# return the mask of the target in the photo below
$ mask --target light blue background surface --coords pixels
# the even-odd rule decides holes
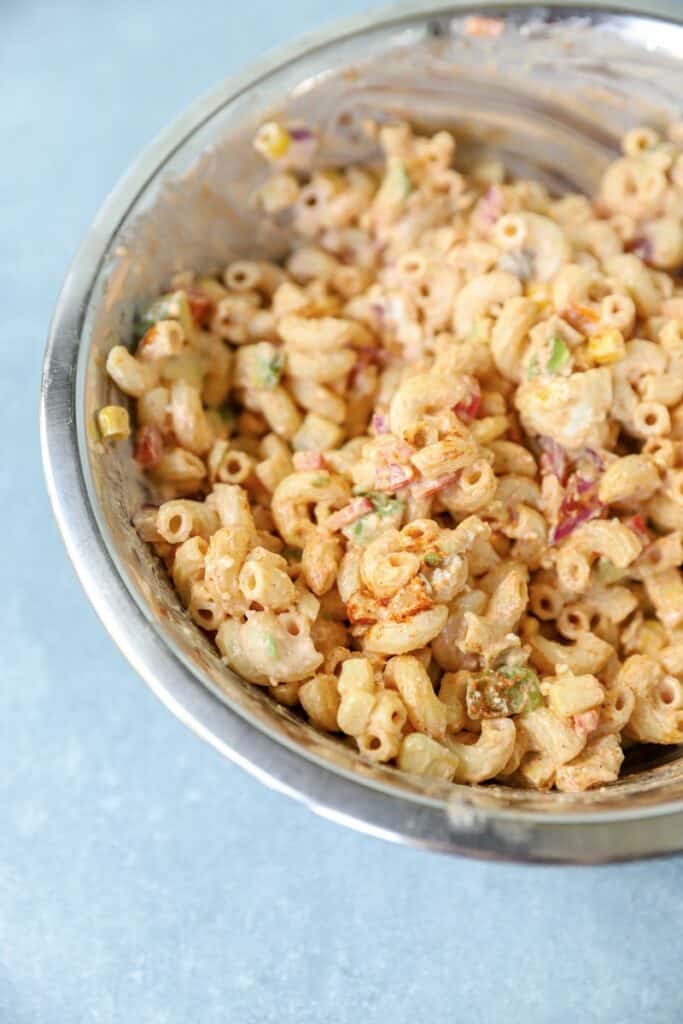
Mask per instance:
[[[47,325],[67,263],[102,199],[143,145],[197,95],[259,53],[333,16],[323,0],[180,3],[176,0],[102,2],[5,0],[0,1],[0,325],[0,489],[4,635],[0,665],[0,1024],[301,1024],[437,1020],[494,1024],[669,1024],[680,1021],[683,860],[590,870],[520,868],[454,860],[383,844],[316,818],[223,761],[171,717],[118,654],[79,589],[52,521],[43,485],[37,434],[37,383]],[[363,0],[339,0],[335,15],[361,11]]]

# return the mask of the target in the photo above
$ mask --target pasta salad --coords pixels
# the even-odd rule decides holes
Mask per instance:
[[[292,250],[283,263],[237,259],[215,276],[181,272],[139,318],[133,348],[115,344],[107,358],[107,374],[134,407],[134,431],[126,407],[117,403],[99,410],[99,429],[106,443],[133,437],[134,456],[155,499],[133,515],[138,535],[156,549],[194,623],[212,635],[226,665],[288,707],[299,708],[317,728],[349,738],[365,758],[420,775],[471,784],[492,780],[523,787],[576,792],[615,781],[630,743],[683,743],[683,282],[676,275],[683,263],[683,131],[638,129],[625,136],[622,155],[605,171],[597,196],[552,195],[537,181],[512,179],[499,162],[481,162],[465,174],[455,169],[456,140],[448,131],[422,137],[405,124],[366,125],[383,157],[366,165],[310,171],[316,133],[274,122],[263,125],[254,142],[273,170],[255,198],[264,215],[291,229]]]

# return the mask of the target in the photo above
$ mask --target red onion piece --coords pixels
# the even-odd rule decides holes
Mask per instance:
[[[650,534],[644,519],[639,513],[623,520],[624,524],[630,528],[647,546],[651,540]]]
[[[331,532],[337,531],[361,518],[369,512],[373,511],[373,506],[370,500],[365,497],[360,497],[355,499],[348,505],[331,515],[325,522],[324,527]]]
[[[560,518],[558,523],[551,532],[550,543],[554,544],[565,539],[580,525],[598,516],[602,512],[603,506],[596,501],[579,506],[574,502],[563,503],[560,509]]]
[[[476,418],[481,402],[481,389],[478,381],[474,378],[467,378],[467,384],[470,392],[468,397],[454,406],[453,410],[458,417],[463,423],[468,424]]]
[[[206,326],[213,312],[215,304],[209,295],[201,288],[194,286],[190,286],[185,291],[190,311],[193,321],[197,326],[202,327]]]
[[[372,364],[377,364],[380,351],[379,346],[370,347],[366,346],[356,350],[356,360],[350,371],[349,383],[351,388],[356,392],[364,395],[375,388],[375,380],[368,377],[367,368]]]
[[[460,470],[458,472],[444,475],[430,479],[421,480],[412,485],[412,494],[414,498],[418,499],[431,496],[436,493],[457,481],[460,475]]]
[[[376,434],[385,434],[389,432],[389,421],[386,415],[379,413],[375,413],[372,417],[371,424],[372,428]]]
[[[491,185],[483,196],[479,203],[477,212],[478,218],[483,225],[491,228],[501,216],[503,212],[503,193],[497,185]]]
[[[296,470],[313,470],[325,468],[323,453],[319,451],[300,451],[293,454],[293,465]]]
[[[636,255],[646,263],[650,263],[653,259],[654,249],[651,239],[646,236],[641,236],[633,241],[628,247],[629,251]]]
[[[566,451],[551,438],[542,436],[539,440],[543,451],[540,461],[541,471],[543,475],[553,474],[564,484],[567,478],[569,467],[569,460]]]
[[[157,427],[153,425],[144,425],[137,432],[134,449],[134,458],[143,469],[150,469],[156,466],[160,460],[163,450],[163,444],[162,437]]]
[[[414,471],[412,466],[395,463],[389,464],[381,464],[376,467],[375,480],[376,489],[382,491],[394,491],[406,486],[411,482],[414,476]]]
[[[595,450],[591,448],[586,448],[582,454],[590,460],[595,466],[601,470],[604,469],[604,461],[601,455]]]
[[[595,730],[599,723],[599,719],[600,715],[598,709],[592,709],[587,711],[573,716],[573,723],[574,731],[580,735],[587,735]]]
[[[415,453],[415,449],[406,442],[391,435],[386,435],[379,438],[377,442],[377,446],[378,460],[386,464],[395,463],[407,463]]]
[[[575,482],[576,491],[580,494],[584,494],[594,489],[597,482],[596,480],[587,479],[576,475],[571,479]]]

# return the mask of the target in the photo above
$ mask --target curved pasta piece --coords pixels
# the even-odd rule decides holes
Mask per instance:
[[[372,625],[363,639],[363,649],[367,652],[390,655],[405,654],[429,644],[442,630],[448,617],[448,608],[444,605],[437,605],[431,609],[417,613],[403,622],[383,621]]]
[[[413,656],[406,655],[393,658],[388,662],[385,671],[385,679],[397,689],[406,707],[411,724],[417,731],[428,734],[435,739],[443,741],[448,727],[452,724],[450,710],[435,694],[432,682],[424,666]]]
[[[518,729],[523,730],[527,737],[529,750],[547,755],[556,768],[574,759],[586,745],[586,736],[572,728],[567,720],[557,715],[548,708],[539,708],[521,715],[516,720]]]
[[[456,377],[450,378],[432,373],[423,373],[409,378],[397,390],[391,402],[389,413],[390,431],[398,437],[403,437],[410,428],[424,418],[450,410],[466,397],[466,386],[462,378]]]
[[[506,301],[521,294],[522,285],[516,276],[505,271],[493,271],[475,278],[462,288],[455,301],[453,317],[453,328],[457,337],[466,338],[472,330],[478,317],[485,316],[493,307],[503,305]]]
[[[548,217],[527,211],[523,211],[510,215],[520,224],[515,241],[515,248],[529,254],[533,262],[533,276],[535,280],[543,282],[551,280],[571,257],[571,246],[565,232],[559,224]],[[501,222],[506,219],[502,217],[496,228],[506,230]]]
[[[528,340],[529,332],[539,318],[539,307],[532,299],[514,295],[505,302],[493,328],[491,340],[491,352],[496,367],[503,376],[512,381],[520,381],[524,373],[523,364],[523,356]]]
[[[323,656],[315,649],[310,634],[310,628],[302,616],[293,611],[276,614],[268,612],[248,612],[246,622],[239,624],[233,648],[237,645],[257,674],[267,677],[270,684],[301,681],[313,674],[323,662]]]
[[[456,754],[448,748],[429,737],[415,731],[405,737],[402,742],[398,756],[398,765],[400,769],[411,774],[441,779],[447,781],[452,781],[457,773],[459,765],[459,760]]]
[[[605,558],[618,568],[625,568],[637,559],[643,548],[643,543],[636,532],[617,519],[603,520],[596,519],[578,527],[571,536],[569,543],[578,550]]]
[[[575,675],[596,674],[602,670],[614,652],[614,648],[594,634],[588,633],[582,635],[574,644],[565,645],[537,634],[529,638],[532,664],[542,673],[553,674],[557,666],[567,666]]]
[[[586,447],[601,447],[606,439],[607,418],[612,402],[612,379],[610,371],[603,367],[572,374],[568,377],[543,377],[521,382],[515,397],[515,403],[524,426],[529,434],[550,437],[563,448],[572,451]]]
[[[555,784],[557,789],[563,792],[580,792],[615,781],[618,777],[624,754],[616,735],[606,735],[589,741],[584,749],[570,762],[559,767],[555,774]]]
[[[316,517],[320,511],[324,516],[334,509],[338,509],[345,505],[350,497],[349,485],[343,478],[323,472],[309,471],[293,472],[279,483],[272,497],[271,508],[272,514],[279,532],[288,544],[301,547],[314,532],[318,524],[311,519],[311,507]]]
[[[616,682],[620,685],[627,686],[633,693],[635,700],[633,710],[624,730],[625,735],[638,741],[660,744],[673,744],[683,742],[683,688],[677,678],[666,675],[660,665],[651,658],[640,655],[633,655],[626,660],[619,671]]]
[[[447,739],[448,749],[457,756],[458,762],[455,774],[455,781],[472,784],[476,784],[494,778],[502,772],[512,755],[515,746],[516,730],[515,724],[510,718],[483,719],[479,738],[473,743],[467,743],[457,739]]]

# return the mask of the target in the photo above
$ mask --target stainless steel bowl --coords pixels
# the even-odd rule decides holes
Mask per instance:
[[[463,142],[458,152],[465,163],[481,153],[500,153],[515,170],[536,175],[555,187],[591,189],[626,128],[644,122],[657,124],[679,116],[683,86],[683,26],[675,16],[675,3],[659,3],[622,12],[586,6],[407,4],[378,17],[363,17],[270,57],[199,101],[147,150],[106,202],[88,233],[69,272],[55,314],[45,358],[42,398],[42,452],[51,499],[72,561],[95,608],[121,650],[166,705],[213,746],[265,782],[335,820],[384,838],[476,856],[554,862],[596,862],[665,854],[683,849],[683,762],[676,751],[663,751],[663,762],[642,758],[618,784],[579,796],[516,791],[497,786],[468,788],[412,778],[365,762],[340,740],[322,735],[227,670],[204,635],[185,616],[163,572],[129,524],[140,497],[128,449],[103,449],[94,431],[94,412],[115,395],[104,373],[105,354],[114,343],[129,336],[134,311],[161,290],[172,273],[189,266],[211,269],[240,254],[281,254],[287,241],[250,210],[246,199],[264,172],[249,143],[259,122],[282,113],[317,124],[323,133],[322,163],[362,158],[370,153],[357,125],[366,115],[403,115],[425,127],[454,126]],[[505,31],[497,38],[472,37],[463,29],[466,16],[482,12],[505,20]]]

